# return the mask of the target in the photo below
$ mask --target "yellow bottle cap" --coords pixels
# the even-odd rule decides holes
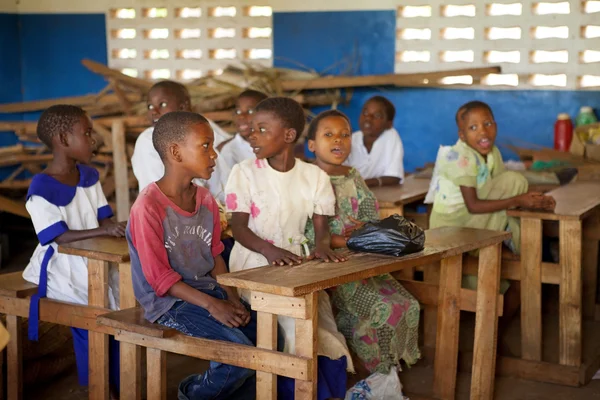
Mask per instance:
[[[560,113],[558,116],[558,120],[569,120],[570,118],[569,114],[565,113]]]

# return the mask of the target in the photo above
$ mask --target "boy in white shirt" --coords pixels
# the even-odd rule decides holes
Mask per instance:
[[[230,168],[239,163],[247,159],[253,159],[256,157],[248,139],[252,131],[252,119],[255,107],[263,100],[269,97],[261,92],[254,90],[246,90],[238,96],[236,101],[233,121],[237,129],[237,133],[231,140],[224,142],[219,146],[215,146],[221,153],[222,157]]]
[[[398,133],[393,126],[393,122],[395,115],[395,107],[389,100],[381,96],[374,96],[367,101],[363,107],[359,121],[360,130],[352,134],[352,147],[351,152],[345,164],[356,168],[369,187],[395,185],[402,183],[404,179],[403,157],[404,153],[402,142]]]
[[[105,235],[124,237],[126,224],[110,221],[113,214],[102,191],[97,170],[84,164],[89,164],[93,156],[96,144],[92,136],[92,122],[81,108],[69,105],[55,105],[43,112],[37,125],[37,134],[41,141],[52,150],[53,158],[44,171],[34,176],[27,194],[26,207],[30,215],[38,238],[40,242],[22,276],[25,280],[39,285],[37,294],[31,297],[29,319],[29,339],[38,341],[39,299],[44,297],[79,304],[88,304],[88,281],[87,258],[59,253],[57,247],[62,244]],[[87,330],[72,328],[80,385],[88,385],[88,337]],[[108,300],[111,309],[117,309],[118,299],[118,271],[112,267],[109,274]],[[111,382],[118,383],[118,347],[115,342],[111,347]]]
[[[152,136],[154,125],[162,115],[174,111],[191,111],[191,102],[189,93],[183,84],[172,81],[162,81],[155,84],[148,93],[148,115],[152,125],[140,134],[136,142],[131,162],[134,174],[139,182],[139,193],[147,186],[163,177],[164,173],[164,166],[158,153],[155,149],[152,142]],[[217,164],[214,172],[209,181],[200,181],[196,183],[206,187],[220,202],[224,202],[224,189],[230,169],[225,161],[218,157],[216,162]],[[214,147],[231,137],[213,122],[209,122],[215,134]]]

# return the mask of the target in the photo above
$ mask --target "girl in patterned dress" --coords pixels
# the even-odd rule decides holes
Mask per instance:
[[[375,277],[342,285],[333,291],[333,302],[338,310],[336,320],[338,328],[345,336],[350,347],[357,355],[371,373],[378,372],[387,374],[391,367],[398,366],[402,359],[409,365],[414,364],[420,356],[418,341],[419,303],[389,273]],[[331,110],[319,114],[312,122],[308,130],[309,148],[316,156],[316,165],[328,174],[334,189],[336,200],[336,215],[329,218],[329,226],[332,237],[332,248],[345,248],[347,239],[352,232],[367,222],[379,219],[377,201],[361,176],[355,169],[342,165],[350,153],[352,139],[349,120],[342,112]],[[314,231],[312,221],[308,222],[305,236],[314,244]]]

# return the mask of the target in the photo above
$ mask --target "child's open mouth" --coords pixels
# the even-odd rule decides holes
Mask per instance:
[[[342,156],[346,153],[339,147],[334,147],[331,151],[334,155],[338,156]]]
[[[258,147],[253,147],[253,151],[256,155],[260,150],[260,148]]]
[[[478,144],[481,148],[486,149],[490,148],[492,144],[492,143],[489,139],[485,138],[478,140]]]

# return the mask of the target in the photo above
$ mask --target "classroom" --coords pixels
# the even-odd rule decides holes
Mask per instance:
[[[0,400],[319,399],[402,400],[457,399],[585,400],[600,397],[600,0],[369,0],[226,0],[92,0],[0,0],[0,129]]]

